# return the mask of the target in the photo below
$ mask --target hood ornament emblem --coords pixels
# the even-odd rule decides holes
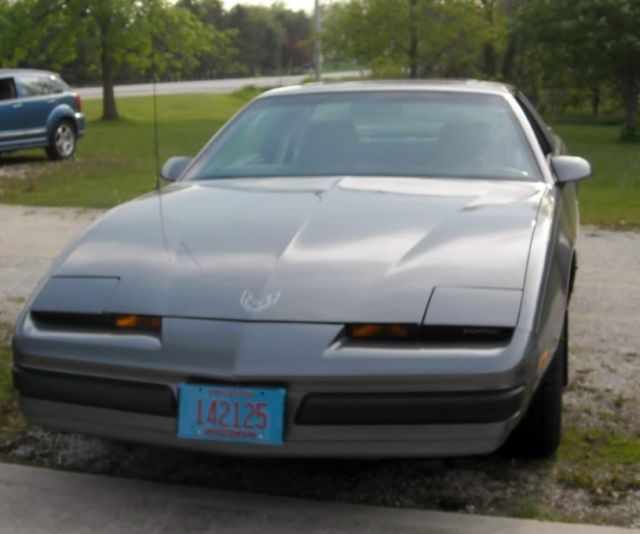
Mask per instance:
[[[281,296],[281,291],[270,293],[261,298],[257,298],[251,291],[246,290],[241,294],[240,302],[241,306],[248,312],[253,313],[259,313],[275,305],[279,300]]]

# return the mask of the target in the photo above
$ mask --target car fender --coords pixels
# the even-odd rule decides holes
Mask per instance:
[[[569,297],[572,260],[574,256],[576,237],[576,226],[569,221],[578,214],[567,209],[567,202],[560,188],[550,187],[541,204],[531,245],[519,324],[522,328],[530,328],[539,343],[527,363],[529,370],[527,374],[532,380],[532,389],[535,389],[552,359],[562,335],[562,329]]]
[[[47,137],[51,135],[56,124],[63,119],[71,121],[76,129],[77,132],[78,126],[76,119],[76,111],[68,104],[64,103],[56,106],[50,113],[46,123]]]

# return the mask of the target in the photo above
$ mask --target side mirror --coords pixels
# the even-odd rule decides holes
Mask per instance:
[[[160,173],[162,178],[167,181],[172,182],[176,181],[191,162],[192,162],[193,158],[187,157],[173,157],[166,161],[166,162],[163,166]]]
[[[571,156],[555,156],[551,158],[551,164],[559,183],[565,183],[574,182],[586,179],[592,176],[593,173],[591,164],[583,158]]]

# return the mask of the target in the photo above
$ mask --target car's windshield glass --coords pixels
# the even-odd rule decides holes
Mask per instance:
[[[526,180],[539,179],[540,174],[529,145],[513,112],[504,98],[496,95],[425,91],[373,91],[363,92],[276,96],[258,100],[246,108],[199,157],[185,176],[186,180],[246,177],[347,175],[488,178]]]

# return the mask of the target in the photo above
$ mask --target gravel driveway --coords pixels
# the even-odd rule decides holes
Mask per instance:
[[[520,462],[498,456],[445,460],[384,461],[380,462],[234,459],[107,442],[86,437],[57,434],[33,429],[0,447],[0,458],[92,472],[339,501],[405,507],[433,508],[493,514],[598,522],[640,527],[640,395],[638,385],[640,366],[640,326],[637,319],[640,308],[640,233],[604,231],[588,228],[582,233],[579,251],[579,271],[571,314],[571,383],[566,394],[566,431],[564,443],[557,460]],[[52,258],[75,233],[101,213],[75,209],[29,208],[0,205],[0,326],[13,322],[23,303]]]
[[[79,231],[100,215],[101,211],[81,209],[37,208],[4,205],[0,204],[0,324],[13,323],[24,302],[48,267],[51,261]]]

